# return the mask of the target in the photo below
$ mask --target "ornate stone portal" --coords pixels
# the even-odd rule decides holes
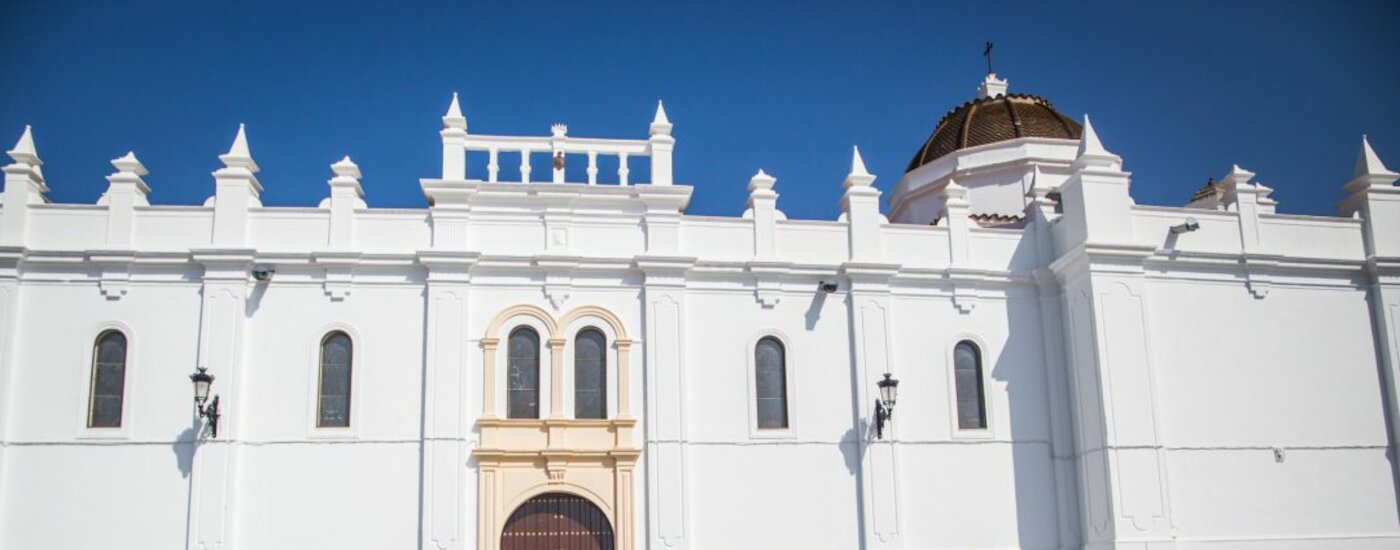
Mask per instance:
[[[591,306],[578,307],[556,321],[551,314],[535,306],[515,306],[504,311],[493,320],[482,340],[484,385],[483,412],[477,423],[481,444],[473,453],[478,472],[478,549],[493,550],[500,548],[500,537],[511,512],[530,499],[546,493],[569,493],[589,500],[604,513],[614,529],[617,550],[631,550],[634,546],[634,494],[635,465],[640,452],[632,439],[636,421],[630,414],[629,356],[631,343],[620,320],[608,310]],[[548,350],[550,416],[540,419],[509,419],[500,417],[496,404],[497,368],[505,363],[496,354],[500,339],[514,327],[516,320],[531,321],[544,329]],[[616,369],[608,374],[616,380],[617,413],[606,419],[576,419],[564,417],[564,353],[572,333],[560,332],[587,326],[602,329],[613,343]]]

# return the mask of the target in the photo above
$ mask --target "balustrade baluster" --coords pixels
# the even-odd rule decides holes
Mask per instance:
[[[498,181],[499,164],[498,163],[498,149],[494,147],[489,149],[488,176],[488,182],[494,183]]]

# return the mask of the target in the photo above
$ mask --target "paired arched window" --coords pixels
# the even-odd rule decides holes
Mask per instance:
[[[111,330],[100,334],[94,344],[92,373],[91,373],[88,427],[97,428],[116,428],[121,427],[127,352],[127,338],[122,332]]]
[[[606,366],[606,338],[599,330],[590,327],[582,330],[577,334],[574,344],[574,392],[575,418],[584,419],[602,419],[607,417]]]
[[[959,429],[986,429],[986,417],[981,354],[976,345],[969,341],[961,341],[954,348],[954,369],[958,424]]]
[[[782,343],[776,338],[769,336],[759,340],[755,347],[755,381],[757,424],[759,429],[783,429],[788,427],[787,392],[785,349]]]
[[[520,327],[511,332],[508,339],[507,358],[507,418],[528,418],[533,419],[539,417],[539,375],[540,343],[538,333],[530,327]]]
[[[326,335],[321,342],[320,354],[317,427],[348,427],[350,423],[351,385],[353,362],[353,344],[351,338],[344,332],[336,331]]]

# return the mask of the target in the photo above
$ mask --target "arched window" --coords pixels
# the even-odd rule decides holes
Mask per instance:
[[[91,380],[88,427],[99,428],[116,428],[121,426],[127,349],[127,340],[124,334],[115,330],[110,330],[99,335],[94,346]]]
[[[601,419],[607,417],[606,372],[606,337],[596,328],[585,328],[576,335],[574,346],[574,386],[575,419]]]
[[[508,340],[507,361],[507,388],[508,418],[539,418],[539,335],[530,327],[520,327],[511,332]]]
[[[961,341],[954,348],[954,369],[957,404],[958,423],[959,429],[986,429],[986,420],[981,355],[976,345],[968,341]]]
[[[755,350],[757,421],[759,429],[782,429],[788,427],[785,351],[783,344],[774,337],[764,337],[758,341]]]
[[[321,343],[318,410],[318,427],[348,427],[350,423],[350,413],[351,379],[353,364],[353,345],[349,336],[343,332],[336,331],[326,335]]]

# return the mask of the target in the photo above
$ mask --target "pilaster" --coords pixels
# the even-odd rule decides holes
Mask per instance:
[[[0,247],[0,443],[9,443],[9,422],[13,400],[11,396],[18,356],[17,343],[23,341],[22,329],[18,317],[20,306],[20,271],[23,255],[22,249],[13,247]],[[0,444],[0,481],[5,479],[8,444]],[[0,529],[4,529],[3,518],[0,518]]]
[[[1364,136],[1353,177],[1342,189],[1348,194],[1339,207],[1341,214],[1360,218],[1363,222],[1363,239],[1367,259],[1369,286],[1368,300],[1371,307],[1374,340],[1383,375],[1391,434],[1391,456],[1400,451],[1396,446],[1400,445],[1400,187],[1394,186],[1400,175],[1385,167]]]
[[[1079,488],[1074,445],[1075,438],[1073,404],[1069,391],[1062,303],[1063,297],[1058,281],[1049,267],[1042,267],[1032,273],[1038,290],[1042,351],[1046,372],[1046,395],[1049,411],[1051,434],[1051,455],[1055,493],[1058,542],[1060,548],[1076,548],[1081,546]],[[1029,234],[1033,236],[1039,265],[1046,266],[1056,258],[1051,233],[1051,224],[1056,204],[1049,198],[1049,189],[1041,185],[1037,167],[1029,192],[1026,212]]]
[[[848,263],[841,268],[849,283],[851,337],[855,360],[852,365],[856,408],[854,413],[857,453],[860,459],[861,535],[864,549],[904,548],[905,544],[902,522],[898,451],[899,439],[898,420],[893,419],[885,427],[885,439],[877,439],[874,423],[874,403],[879,397],[877,383],[885,372],[898,377],[892,355],[892,338],[889,326],[893,314],[889,282],[899,268],[894,264]]]
[[[478,258],[477,253],[419,252],[418,260],[427,270],[427,316],[423,406],[423,450],[421,506],[421,539],[424,550],[445,550],[467,548],[478,536],[469,503],[475,500],[476,479],[466,474],[471,442],[466,438],[471,432],[469,394],[470,382],[469,335],[474,333],[469,323],[469,290],[470,272]],[[489,342],[480,341],[484,348]]]
[[[205,367],[217,379],[211,393],[219,396],[222,414],[218,438],[212,438],[208,428],[198,434],[193,469],[189,538],[189,548],[205,550],[236,547],[237,519],[237,464],[246,408],[241,392],[248,377],[243,366],[247,301],[250,289],[249,272],[253,265],[254,250],[229,248],[193,250],[193,260],[205,267],[202,285],[201,317],[197,366]]]
[[[1067,250],[1049,266],[1062,285],[1068,358],[1069,392],[1073,407],[1083,541],[1087,548],[1174,548],[1176,533],[1171,513],[1165,462],[1161,449],[1153,345],[1147,322],[1149,315],[1143,263],[1154,251],[1155,245],[1133,243],[1129,174],[1121,170],[1121,159],[1104,149],[1087,118],[1072,176],[1061,189],[1064,213],[1057,224],[1068,233]]]
[[[686,272],[694,265],[695,258],[661,257],[638,257],[637,266],[646,275],[643,287],[645,361],[647,393],[651,398],[646,400],[646,440],[648,507],[648,547],[685,549],[690,547],[688,503],[687,429],[688,403],[686,391]]]

